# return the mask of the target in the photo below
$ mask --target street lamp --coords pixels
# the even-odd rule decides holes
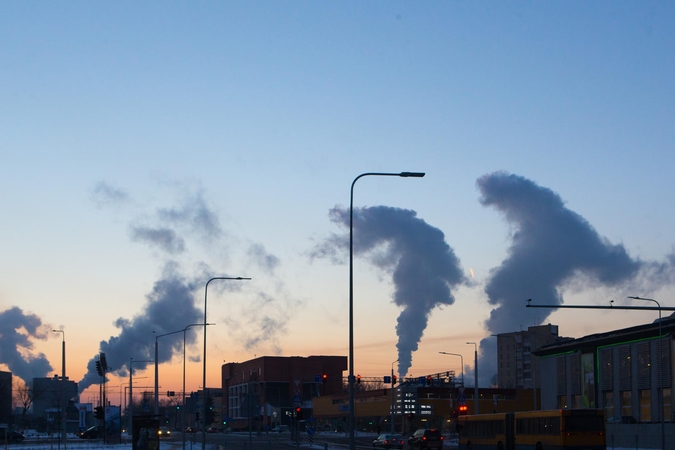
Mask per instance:
[[[355,428],[354,393],[354,358],[353,319],[353,204],[354,184],[361,178],[367,176],[387,176],[410,177],[424,177],[426,173],[416,172],[382,173],[370,172],[372,173],[362,173],[353,180],[350,191],[350,237],[349,260],[349,374],[348,378],[349,394],[349,450],[355,450],[355,436],[354,432]]]
[[[394,414],[395,409],[394,394],[395,387],[394,380],[394,374],[393,365],[398,362],[399,362],[398,358],[396,361],[392,362],[391,371],[391,384],[392,382],[391,389],[391,434],[395,433]]]
[[[185,450],[186,446],[186,435],[185,431],[186,421],[186,414],[185,391],[185,384],[186,362],[186,332],[190,327],[197,326],[205,326],[204,324],[191,324],[186,326],[183,330],[183,368],[182,391],[182,421],[183,429],[182,433],[183,439],[183,450]],[[212,323],[207,323],[206,326],[213,325]]]
[[[122,411],[126,410],[127,408],[127,396],[128,382],[127,382],[120,384],[119,389],[120,387],[120,407]],[[124,405],[123,407],[122,400],[122,394],[124,391]],[[139,379],[144,379],[148,377],[136,377],[137,381]],[[128,417],[130,413],[128,410],[127,413],[127,417]],[[122,390],[122,386],[124,386],[124,390]]]
[[[203,324],[191,324],[184,328],[179,330],[167,333],[160,335],[156,335],[155,342],[155,381],[154,385],[155,407],[155,415],[159,415],[159,404],[158,399],[159,395],[158,390],[159,383],[158,382],[158,363],[159,359],[158,352],[158,338],[166,336],[176,334],[182,332],[184,333],[184,342],[183,351],[184,355],[183,359],[185,359],[185,332],[189,327],[194,326],[203,326]],[[183,384],[183,391],[185,390],[185,386]],[[184,370],[183,377],[186,375]],[[153,333],[157,333],[154,330]],[[185,363],[184,368],[185,370]]]
[[[475,347],[475,357],[474,370],[475,386],[474,390],[475,402],[475,409],[474,414],[478,414],[479,403],[478,394],[478,364],[477,347],[477,343],[475,342],[468,342],[465,344],[473,344]]]
[[[131,411],[133,407],[133,371],[132,366],[133,362],[133,358],[134,357],[130,358],[129,373],[129,410]],[[132,414],[129,414],[129,425],[128,429],[131,436],[133,436],[132,432],[133,428],[132,418]],[[153,362],[152,360],[144,360],[136,362],[148,363]]]
[[[207,386],[206,381],[207,359],[207,296],[209,283],[215,280],[251,280],[251,278],[243,277],[213,277],[207,281],[205,286],[204,305],[204,319],[203,324],[204,328],[203,345],[204,345],[203,352],[203,378],[202,382],[203,392],[203,409],[202,418],[204,422],[204,426],[202,426],[202,450],[206,450],[206,427],[207,407],[206,396]]]
[[[464,368],[463,359],[463,355],[455,353],[445,352],[440,351],[439,353],[441,354],[448,355],[459,356],[461,360],[461,364],[462,368],[461,367],[462,380],[461,385],[464,386],[464,375],[463,366]]]
[[[660,376],[658,380],[657,391],[660,384],[661,390],[660,394],[658,397],[658,404],[661,426],[661,432],[662,448],[665,449],[664,411],[663,406],[663,389],[664,385],[663,378],[663,347],[662,324],[662,315],[660,303],[654,299],[646,298],[642,298],[638,296],[630,296],[626,298],[637,300],[650,301],[656,303],[658,307],[659,317],[659,366]]]
[[[53,330],[53,332],[58,333],[62,333],[62,392],[62,400],[61,423],[62,430],[61,431],[61,438],[63,442],[64,450],[66,449],[67,432],[66,429],[67,401],[68,397],[66,391],[66,355],[65,332],[64,330]]]

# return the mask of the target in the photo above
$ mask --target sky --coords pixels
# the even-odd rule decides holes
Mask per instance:
[[[212,277],[250,277],[210,282],[207,296],[207,386],[220,386],[220,365],[261,356],[348,355],[349,329],[349,208],[351,183],[362,173],[425,172],[424,178],[366,176],[354,183],[354,371],[366,378],[388,375],[393,367],[400,375],[417,376],[462,368],[459,359],[438,352],[461,353],[466,374],[473,370],[474,341],[479,346],[481,386],[495,373],[494,335],[548,322],[559,325],[560,335],[575,337],[653,321],[658,314],[524,308],[527,298],[541,304],[634,304],[626,296],[650,297],[673,307],[673,202],[675,195],[675,5],[671,2],[481,2],[359,2],[347,1],[155,2],[8,1],[0,3],[0,234],[0,367],[24,379],[61,373],[61,342],[66,339],[68,377],[86,387],[81,400],[90,402],[98,393],[94,361],[101,350],[108,356],[110,396],[123,389],[131,364],[139,387],[153,383],[154,344],[158,342],[161,391],[182,389],[183,328],[204,322],[205,284]],[[195,325],[185,333],[187,392],[202,386],[203,328]]]

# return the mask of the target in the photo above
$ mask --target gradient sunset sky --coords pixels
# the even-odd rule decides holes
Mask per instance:
[[[410,376],[460,369],[459,360],[437,352],[462,353],[467,370],[473,367],[473,341],[488,355],[490,335],[548,322],[560,325],[560,335],[575,337],[653,321],[657,313],[526,310],[524,301],[630,305],[628,295],[657,298],[663,306],[675,306],[672,271],[675,176],[675,3],[668,1],[634,2],[332,1],[170,2],[10,1],[0,2],[0,232],[3,236],[0,254],[0,367],[25,376],[50,376],[61,371],[61,328],[66,332],[68,377],[85,381],[97,352],[106,350],[114,390],[127,381],[126,364],[154,352],[155,337],[203,320],[204,284],[211,276],[250,276],[252,281],[212,283],[209,288],[208,386],[220,385],[220,364],[265,355],[348,355],[347,212],[351,181],[362,172],[426,171],[425,178],[366,177],[356,183],[355,371],[365,377],[387,376],[400,351],[411,358],[403,371]],[[160,338],[162,390],[181,390],[182,335]],[[201,328],[188,335],[187,391],[201,385]],[[153,372],[140,363],[133,368],[151,384]]]

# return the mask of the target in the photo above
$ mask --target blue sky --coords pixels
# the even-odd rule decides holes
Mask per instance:
[[[462,352],[468,365],[473,348],[464,344],[490,335],[482,326],[492,309],[483,290],[491,274],[507,256],[513,229],[496,210],[482,205],[476,179],[502,169],[558,193],[567,206],[613,244],[622,244],[633,259],[661,262],[672,250],[675,136],[675,6],[670,2],[262,2],[6,2],[0,4],[0,178],[3,244],[0,254],[0,310],[15,306],[40,318],[48,329],[64,327],[71,355],[88,360],[98,352],[98,343],[121,333],[114,320],[145,315],[146,297],[171,261],[190,279],[210,274],[253,277],[241,290],[213,292],[210,379],[218,379],[218,364],[281,351],[283,355],[347,354],[347,265],[308,257],[314,247],[332,234],[345,232],[327,217],[332,207],[348,205],[351,180],[364,171],[426,171],[425,179],[365,178],[356,185],[355,205],[405,208],[444,233],[465,274],[475,271],[473,282],[453,290],[454,305],[433,309],[410,372],[415,375],[445,370],[456,362],[437,359],[438,351]],[[386,374],[397,355],[395,325],[400,309],[392,303],[391,274],[358,257],[356,264],[356,370],[366,376]],[[655,314],[621,315],[606,321],[559,312],[546,319],[560,325],[561,334],[576,336],[652,320]],[[673,293],[671,285],[640,293],[586,286],[582,281],[567,284],[562,293],[567,302],[604,302],[629,295],[654,295],[667,305]],[[171,253],[133,232],[168,225],[185,240],[184,251]],[[218,239],[193,224],[167,221],[167,210],[191,215],[200,204],[217,218]],[[60,333],[35,338],[32,353],[44,352],[54,368],[59,367]],[[252,256],[252,247],[279,260],[271,268]],[[277,319],[273,333],[259,320],[264,310]],[[84,362],[70,363],[72,378],[80,379],[86,371]],[[193,366],[195,389],[199,380],[199,365]],[[195,289],[197,308],[204,290]]]

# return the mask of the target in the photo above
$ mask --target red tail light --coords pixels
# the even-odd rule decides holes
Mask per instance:
[[[444,439],[442,435],[440,438],[441,441]]]

